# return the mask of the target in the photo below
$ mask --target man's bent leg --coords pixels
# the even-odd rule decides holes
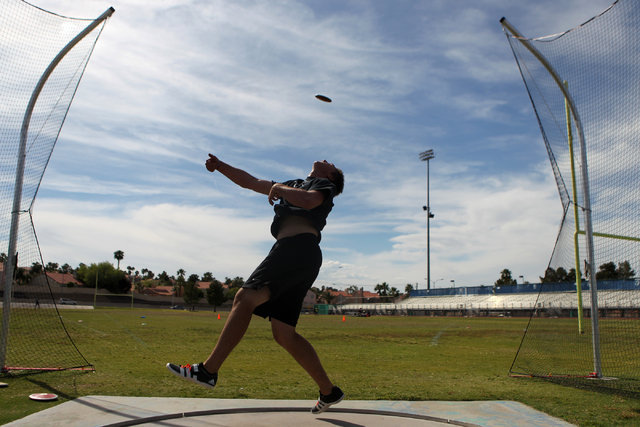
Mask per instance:
[[[232,309],[214,349],[209,357],[204,363],[204,368],[211,373],[217,373],[224,362],[243,337],[250,323],[255,308],[270,299],[270,291],[266,286],[258,290],[247,288],[241,288],[237,293],[234,300]]]
[[[272,318],[271,320],[273,336],[277,343],[290,353],[293,357],[305,370],[317,384],[322,394],[327,395],[331,393],[334,386],[328,377],[313,346],[303,337],[297,333],[294,327]]]

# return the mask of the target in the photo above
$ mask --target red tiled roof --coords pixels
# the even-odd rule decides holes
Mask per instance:
[[[204,291],[209,288],[209,285],[213,282],[197,282],[198,287]],[[225,291],[229,290],[230,286],[223,283],[222,284],[224,291]]]
[[[171,296],[172,294],[172,286],[158,286],[154,288],[147,288],[143,290],[143,293],[151,295],[162,296]]]
[[[46,272],[47,277],[53,281],[62,285],[64,285],[70,282],[74,283],[74,285],[79,286],[83,286],[83,284],[76,279],[72,274],[66,273],[60,273]]]
[[[330,291],[331,295],[335,297],[342,296],[346,298],[351,297],[372,298],[377,298],[380,296],[376,293],[367,291],[359,291],[353,294],[348,293],[345,291]]]

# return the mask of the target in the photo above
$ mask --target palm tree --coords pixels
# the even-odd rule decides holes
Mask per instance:
[[[323,297],[326,303],[327,304],[331,304],[331,303],[334,298],[334,294],[333,296],[330,290],[326,290],[323,294]]]
[[[381,283],[383,284],[377,284],[374,289],[378,294],[381,297],[386,297],[388,294],[389,289],[389,285],[385,282]]]
[[[175,283],[172,289],[172,295],[176,293],[181,296],[181,291],[184,286],[185,282],[184,276],[186,275],[186,271],[183,269],[179,269],[176,274],[177,274],[178,278]]]
[[[117,269],[119,270],[120,261],[124,258],[124,252],[120,250],[118,250],[114,252],[114,257],[117,261]]]
[[[179,275],[179,276],[174,285],[172,289],[173,292],[179,294],[177,295],[182,295],[182,288],[185,286],[186,282],[183,275]]]

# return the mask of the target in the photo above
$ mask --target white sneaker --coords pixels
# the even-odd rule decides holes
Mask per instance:
[[[314,414],[319,414],[327,410],[331,405],[336,404],[340,402],[344,399],[345,395],[339,387],[335,386],[334,387],[329,395],[322,395],[322,392],[315,407],[310,410]]]
[[[171,363],[167,363],[168,370],[177,376],[210,389],[214,388],[217,382],[218,377],[217,373],[210,374],[204,370],[202,363],[195,365],[188,364],[179,366]]]

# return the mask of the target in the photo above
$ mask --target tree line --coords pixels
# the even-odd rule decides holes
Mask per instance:
[[[383,282],[380,284],[375,285],[374,290],[383,302],[388,302],[396,300],[401,294],[400,290],[395,287],[390,286],[387,282]],[[316,300],[323,300],[326,304],[330,304],[334,301],[336,297],[332,292],[336,292],[339,290],[331,286],[323,286],[319,289],[313,286],[311,289],[316,295]],[[351,285],[344,290],[349,296],[357,297],[358,293],[362,291],[362,289],[355,285]],[[408,295],[414,288],[412,284],[407,284],[405,288],[405,294]]]
[[[630,280],[635,278],[635,272],[632,268],[629,261],[624,261],[617,264],[613,262],[608,262],[599,266],[595,276],[597,280]],[[547,283],[576,282],[576,269],[572,268],[568,271],[562,267],[554,269],[550,267],[546,269],[544,277],[539,277],[541,283]],[[517,284],[516,280],[512,278],[512,274],[509,269],[502,270],[500,278],[494,283],[494,286],[511,285]],[[585,282],[581,271],[581,282]]]
[[[66,263],[61,266],[57,263],[49,262],[45,265],[35,262],[28,268],[18,267],[15,272],[15,280],[18,285],[25,285],[35,280],[45,272],[53,273],[71,274],[86,287],[104,289],[115,294],[128,293],[133,288],[140,293],[146,288],[158,286],[171,286],[173,292],[181,293],[186,304],[193,308],[203,297],[215,308],[234,298],[236,293],[245,283],[243,277],[227,278],[222,282],[216,279],[211,272],[205,272],[202,277],[192,273],[185,279],[186,273],[185,269],[179,269],[174,276],[164,271],[158,275],[146,268],[139,270],[132,266],[126,266],[126,272],[120,269],[120,263],[124,258],[124,252],[119,250],[113,253],[118,267],[107,261],[87,265],[81,262],[76,270]],[[601,265],[596,273],[596,280],[629,280],[636,276],[628,260],[620,263],[609,262]],[[573,267],[568,271],[562,267],[555,269],[548,267],[543,277],[539,277],[541,283],[576,282],[576,271]],[[382,301],[392,301],[400,297],[400,290],[384,282],[376,285],[374,289]],[[330,305],[335,297],[336,288],[329,286],[315,287],[310,288],[316,294],[316,300],[323,300]],[[518,284],[509,269],[504,269],[493,286],[514,285]],[[353,285],[346,288],[347,294],[355,296],[363,289]],[[206,292],[199,288],[198,282],[210,282]],[[407,284],[404,291],[407,295],[414,289],[412,284]],[[8,256],[4,253],[0,253],[0,262],[6,262]],[[75,286],[71,280],[66,286]],[[581,282],[586,280],[581,277]]]
[[[146,288],[158,286],[171,286],[173,292],[182,293],[185,303],[193,308],[202,298],[206,298],[207,302],[214,306],[214,310],[225,302],[234,298],[237,291],[244,285],[243,277],[230,278],[226,277],[224,283],[216,279],[211,272],[205,272],[201,279],[198,274],[191,274],[185,279],[186,273],[185,269],[179,269],[174,276],[164,271],[158,275],[146,268],[139,270],[132,266],[126,266],[126,272],[120,269],[120,262],[124,257],[124,251],[114,251],[114,257],[117,261],[117,267],[108,261],[88,265],[81,263],[75,269],[66,263],[61,266],[54,262],[49,262],[45,265],[35,262],[29,267],[17,267],[15,273],[15,280],[18,285],[28,285],[43,277],[44,273],[53,273],[70,274],[85,287],[92,288],[104,289],[114,294],[127,294],[133,287],[139,294]],[[198,282],[210,282],[208,288],[205,293],[198,286]],[[6,262],[8,258],[6,253],[0,253],[0,263]],[[74,281],[68,281],[65,286],[70,287],[76,286]],[[226,291],[224,285],[228,287]]]

